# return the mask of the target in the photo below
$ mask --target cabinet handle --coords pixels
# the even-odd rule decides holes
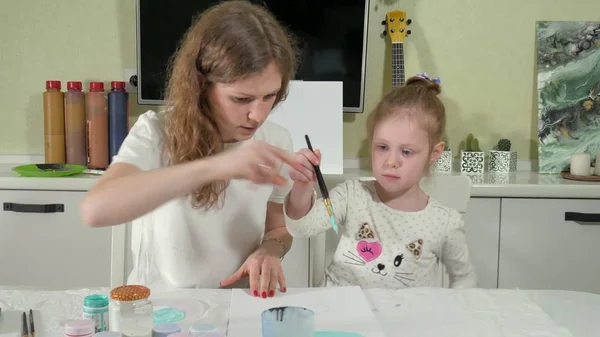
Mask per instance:
[[[565,221],[571,221],[581,223],[587,225],[600,225],[600,214],[594,213],[587,213],[569,212],[565,212]]]
[[[19,213],[49,213],[64,212],[64,204],[23,204],[7,202],[3,202],[3,211],[11,211]]]

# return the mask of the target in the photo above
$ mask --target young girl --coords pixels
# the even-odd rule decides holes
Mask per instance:
[[[460,213],[441,204],[426,194],[419,186],[419,182],[444,149],[442,138],[445,126],[445,108],[437,96],[441,91],[438,79],[432,80],[425,73],[409,79],[405,86],[390,91],[378,105],[372,115],[369,131],[374,181],[350,180],[333,188],[330,192],[330,198],[340,229],[341,238],[332,261],[326,271],[324,286],[341,286],[358,285],[364,287],[402,288],[420,286],[436,286],[438,279],[438,260],[446,266],[452,288],[476,287],[476,278],[470,259],[465,237],[464,224]],[[302,170],[290,170],[294,185],[284,204],[288,231],[295,237],[308,237],[316,235],[329,229],[332,225],[321,200],[316,200],[316,193],[313,188],[315,177],[311,164],[318,164],[320,153],[304,149],[299,152],[304,155]]]

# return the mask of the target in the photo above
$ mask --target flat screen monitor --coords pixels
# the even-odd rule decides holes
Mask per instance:
[[[369,0],[265,0],[263,1],[252,1],[268,8],[277,18],[298,40],[300,51],[300,64],[294,79],[308,81],[339,81],[343,83],[343,112],[363,113],[364,107],[364,97]],[[138,104],[163,105],[168,63],[179,42],[197,14],[209,7],[220,2],[219,0],[137,0],[137,50]]]

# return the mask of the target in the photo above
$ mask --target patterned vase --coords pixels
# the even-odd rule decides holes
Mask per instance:
[[[451,150],[447,150],[442,152],[438,159],[433,163],[432,168],[431,168],[433,172],[450,173],[452,170],[452,152]]]
[[[461,158],[460,169],[462,173],[484,173],[484,152],[480,151],[467,151],[461,150]]]
[[[517,151],[503,151],[491,150],[489,158],[489,172],[506,173],[513,172],[517,170]]]

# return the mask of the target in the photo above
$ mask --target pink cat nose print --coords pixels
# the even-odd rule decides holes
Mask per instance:
[[[367,262],[375,260],[382,252],[382,248],[379,242],[368,242],[363,240],[357,243],[357,251],[362,258]]]

